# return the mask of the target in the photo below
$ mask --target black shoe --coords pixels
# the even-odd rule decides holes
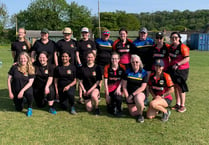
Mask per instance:
[[[100,115],[100,111],[98,107],[96,110],[95,108],[94,114],[96,115]]]
[[[163,113],[163,117],[162,115],[161,121],[165,122],[168,121],[169,117],[171,113],[170,109],[169,111],[168,109],[168,113]]]
[[[138,114],[137,121],[137,122],[142,123],[144,122],[144,117],[140,114],[139,116]]]

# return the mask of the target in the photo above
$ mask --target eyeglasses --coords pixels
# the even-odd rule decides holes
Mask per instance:
[[[169,38],[173,39],[178,39],[180,37],[174,36]]]
[[[133,64],[135,63],[138,64],[140,62],[138,61],[134,61],[130,63],[134,63]]]
[[[156,39],[158,39],[162,40],[164,38],[162,37],[156,37]]]

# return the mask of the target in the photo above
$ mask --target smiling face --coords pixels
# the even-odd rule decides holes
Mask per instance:
[[[93,53],[89,53],[87,56],[87,63],[89,64],[93,64],[95,61],[95,57]]]
[[[41,39],[44,40],[48,40],[49,34],[47,33],[41,33]]]
[[[47,65],[48,58],[47,58],[46,54],[42,53],[38,56],[40,57],[38,58],[41,65],[43,66]]]
[[[20,28],[18,31],[18,37],[20,38],[24,38],[26,34],[25,29],[24,28]]]
[[[171,40],[171,44],[172,42],[175,46],[176,45],[180,44],[180,39],[178,35],[178,34],[173,33],[175,34],[171,35],[170,40]]]
[[[62,60],[63,65],[64,64],[68,64],[70,60],[71,56],[70,58],[69,55],[67,53],[63,53],[61,58]]]
[[[118,64],[120,60],[119,55],[117,54],[113,54],[111,58],[111,62],[113,66],[119,65]]]
[[[20,54],[19,61],[20,65],[25,66],[26,66],[28,62],[28,57],[27,59],[26,55],[22,54],[21,56]]]
[[[126,32],[127,31],[120,31],[119,35],[121,40],[126,40],[128,35]]]
[[[163,44],[163,37],[161,36],[158,36],[158,38],[157,36],[155,40],[156,44]]]
[[[82,32],[82,36],[84,40],[88,40],[89,34],[88,32]]]
[[[63,33],[65,41],[66,40],[70,40],[71,38],[72,33]]]
[[[155,65],[155,70],[157,74],[161,74],[163,71],[164,67],[159,65]]]
[[[140,62],[137,57],[134,57],[131,61],[132,68],[134,71],[138,71],[140,68]]]

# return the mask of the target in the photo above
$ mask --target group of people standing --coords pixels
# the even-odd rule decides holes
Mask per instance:
[[[26,32],[24,28],[20,28],[18,32],[18,40],[12,43],[11,49],[14,63],[9,71],[8,83],[9,97],[13,100],[17,111],[22,111],[25,103],[27,102],[28,108],[26,115],[31,117],[32,113],[32,104],[34,99],[38,107],[43,107],[48,103],[50,113],[55,114],[57,113],[54,106],[54,100],[58,101],[62,109],[69,110],[71,114],[77,114],[74,103],[75,101],[76,83],[78,82],[79,102],[85,104],[87,112],[94,111],[95,115],[100,115],[99,103],[102,80],[104,80],[105,98],[107,106],[107,112],[114,115],[119,116],[123,115],[122,106],[124,98],[127,104],[129,112],[131,116],[137,116],[137,122],[144,123],[144,116],[143,112],[146,104],[148,105],[148,97],[150,93],[153,98],[150,102],[147,110],[146,117],[150,119],[154,118],[159,112],[163,112],[162,121],[168,121],[171,111],[167,108],[171,105],[172,99],[171,93],[175,92],[176,100],[176,105],[171,108],[180,112],[186,112],[185,101],[186,93],[188,89],[186,82],[189,71],[189,48],[181,42],[181,35],[177,32],[170,33],[171,44],[164,43],[164,36],[162,32],[156,33],[155,41],[151,38],[147,37],[148,33],[147,29],[143,26],[139,31],[139,37],[133,41],[128,38],[128,31],[122,27],[119,31],[119,38],[113,42],[110,38],[110,31],[105,29],[102,33],[102,37],[93,41],[89,39],[89,30],[86,26],[81,29],[82,39],[78,41],[71,39],[72,33],[71,28],[67,27],[63,30],[64,38],[60,40],[56,43],[49,39],[49,31],[45,28],[41,30],[41,38],[32,45],[25,39]]]

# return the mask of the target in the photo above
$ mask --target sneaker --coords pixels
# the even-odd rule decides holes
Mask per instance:
[[[184,106],[180,106],[180,107],[177,111],[182,113],[186,111],[186,107]]]
[[[169,111],[168,109],[168,113],[163,113],[163,117],[162,115],[161,121],[165,122],[168,121],[169,117],[171,113],[170,109]]]
[[[138,115],[137,120],[137,122],[142,123],[144,122],[144,117],[142,115]]]
[[[178,110],[180,107],[181,106],[177,104],[170,109],[174,110]]]
[[[73,106],[72,105],[70,113],[73,115],[76,115],[78,113],[75,111],[75,107]]]
[[[55,109],[50,107],[49,111],[51,114],[56,115],[57,113]]]
[[[95,109],[94,115],[95,114],[96,115],[100,115],[100,111],[99,108]]]
[[[27,112],[26,113],[27,118],[28,117],[32,116],[32,108],[28,108]]]

